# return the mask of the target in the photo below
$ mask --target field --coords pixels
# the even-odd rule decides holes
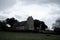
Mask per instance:
[[[28,33],[16,32],[8,32],[0,31],[0,40],[60,40],[60,35],[55,35],[47,34],[35,33]]]

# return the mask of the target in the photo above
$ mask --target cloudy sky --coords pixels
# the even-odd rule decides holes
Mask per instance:
[[[8,18],[14,17],[20,21],[22,21],[26,20],[28,16],[32,16],[34,19],[38,19],[44,21],[45,23],[46,24],[47,24],[49,28],[52,28],[52,24],[54,23],[56,19],[60,17],[60,0],[0,0],[0,20],[2,20]]]

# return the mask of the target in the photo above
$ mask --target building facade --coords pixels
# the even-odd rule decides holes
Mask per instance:
[[[17,31],[18,30],[34,30],[34,21],[32,17],[33,16],[31,16],[27,18],[27,21],[23,21],[15,25]]]

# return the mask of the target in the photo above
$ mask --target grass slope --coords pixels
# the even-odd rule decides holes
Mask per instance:
[[[60,40],[60,35],[50,35],[49,37],[49,34],[45,34],[35,33],[24,33],[12,32],[6,32],[0,31],[0,40]]]

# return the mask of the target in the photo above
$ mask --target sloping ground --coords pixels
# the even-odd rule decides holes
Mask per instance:
[[[60,35],[55,35],[47,34],[35,33],[24,33],[12,32],[8,32],[0,31],[0,40],[60,40]]]

